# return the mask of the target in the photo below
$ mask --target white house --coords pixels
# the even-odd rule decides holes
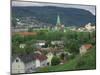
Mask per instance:
[[[42,54],[36,54],[35,56],[34,54],[35,64],[36,62],[35,66],[36,68],[41,67],[47,66],[47,56],[46,56]]]
[[[47,57],[48,66],[49,65],[51,65],[51,61],[53,57],[54,56],[52,52],[50,52],[46,55]]]
[[[18,57],[13,61],[12,66],[12,73],[25,73],[25,65],[23,61],[20,61],[22,60]]]
[[[51,41],[51,44],[54,45],[63,45],[64,43],[64,41],[56,40],[58,41]]]
[[[92,46],[91,44],[87,44],[83,45],[79,48],[80,54],[80,55],[84,55]]]
[[[79,27],[81,28],[77,28],[79,29],[76,31],[81,32],[85,31],[85,28],[83,27]]]
[[[90,23],[86,24],[84,27],[80,27],[76,30],[79,32],[90,32],[95,30],[95,25],[93,25]]]
[[[28,70],[35,68],[35,60],[33,60],[33,55],[31,54],[29,55],[23,55],[15,56],[17,57],[13,58],[14,60],[12,62],[12,73],[15,73],[13,74],[18,73],[26,73],[30,71]]]
[[[21,73],[31,73],[36,71],[36,68],[41,67],[47,66],[47,57],[46,56],[41,54],[36,53],[34,54],[22,55],[15,57],[13,61],[12,62],[12,67],[11,65],[12,69],[12,74]]]
[[[88,31],[95,30],[95,26],[92,26],[91,23],[89,23],[85,25],[85,27]]]
[[[26,44],[21,44],[20,43],[19,48],[25,48]]]
[[[36,45],[35,43],[36,47],[41,48],[41,47],[46,45],[46,41],[44,40],[37,40]]]

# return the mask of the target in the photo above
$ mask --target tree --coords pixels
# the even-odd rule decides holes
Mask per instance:
[[[17,23],[16,18],[12,18],[12,26],[15,27],[16,27]]]
[[[24,43],[25,41],[24,37],[21,36],[17,34],[15,35],[13,35],[12,38],[12,42],[20,44],[20,43]]]
[[[54,56],[51,61],[51,63],[54,67],[54,65],[58,65],[60,63],[60,59],[56,56]]]
[[[33,30],[33,28],[29,28],[28,31],[28,32],[32,32]]]
[[[75,54],[79,53],[79,51],[80,43],[79,45],[80,42],[74,39],[70,39],[67,43],[66,41],[66,47],[70,53],[75,53]]]
[[[60,57],[63,61],[65,56],[63,52],[60,56]]]

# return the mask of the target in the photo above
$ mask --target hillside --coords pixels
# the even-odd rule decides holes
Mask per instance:
[[[69,61],[65,64],[61,65],[53,66],[42,68],[40,68],[38,72],[50,72],[58,71],[62,71],[66,70],[64,71],[75,70],[82,70],[95,69],[96,67],[96,61],[95,63],[96,59],[94,58],[96,58],[96,54],[95,47],[93,48],[87,53],[83,56],[82,57],[79,55],[78,55],[73,59]]]
[[[38,7],[40,6],[35,6],[33,7],[12,7],[12,16],[17,17],[26,17],[30,16],[35,18],[37,20],[42,22],[51,24],[55,25],[56,24],[56,20],[57,14],[59,14],[61,19],[61,23],[66,25],[67,26],[75,25],[78,26],[86,24],[90,22],[93,24],[95,24],[95,16],[91,13],[88,11],[83,9],[71,8],[64,8],[60,7],[48,6]]]

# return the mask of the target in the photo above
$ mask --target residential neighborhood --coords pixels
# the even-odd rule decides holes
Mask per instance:
[[[84,9],[72,8],[61,7],[53,6],[40,6],[22,7],[13,6],[12,9],[12,15],[11,36],[12,40],[11,41],[11,53],[12,51],[11,58],[11,73],[14,74],[34,73],[51,72],[67,71],[72,70],[70,71],[77,70],[86,70],[95,69],[96,67],[96,30],[95,15]],[[18,11],[19,9],[19,13]]]
[[[39,70],[39,68],[55,65],[61,65],[66,63],[73,58],[74,54],[76,54],[80,54],[78,55],[82,56],[89,52],[89,50],[93,48],[93,46],[92,42],[90,43],[85,43],[84,41],[83,45],[80,41],[81,44],[77,43],[79,44],[76,45],[80,44],[79,45],[79,46],[72,48],[73,47],[68,48],[68,45],[70,45],[67,39],[63,37],[61,38],[63,39],[54,39],[54,36],[55,34],[53,34],[53,36],[51,40],[45,40],[47,36],[42,39],[41,35],[42,36],[45,32],[38,32],[30,31],[32,32],[25,31],[21,32],[13,32],[12,36],[15,36],[16,38],[15,40],[16,44],[16,46],[18,45],[19,48],[18,49],[23,51],[19,51],[20,53],[17,52],[17,55],[15,51],[14,54],[13,52],[14,56],[12,56],[12,73],[29,73],[38,72]],[[76,34],[74,33],[87,33],[89,34],[85,34],[83,35],[88,35],[88,37],[83,38],[86,39],[84,38],[90,39],[90,37],[94,44],[95,43],[94,36],[95,38],[95,34],[91,35],[93,34],[90,35],[90,30],[92,34],[95,30],[94,27],[90,28],[90,23],[84,27],[84,29],[82,28],[81,28],[77,30],[73,29],[69,29],[70,32],[74,32],[73,36],[74,35]],[[64,32],[65,28],[62,30],[60,30],[60,28],[58,24],[59,24],[58,21],[60,18],[59,16],[59,19],[57,19],[56,29],[55,32],[59,32],[64,35],[64,34],[69,31]],[[71,49],[69,48],[74,49],[76,48],[77,52],[76,50],[75,53],[74,52],[73,50],[68,51],[68,49]],[[41,38],[37,40],[33,40],[36,39],[38,38],[33,36],[37,36],[37,35],[41,37]],[[59,37],[55,36],[55,38],[60,38],[60,36]],[[16,40],[18,38],[17,36],[20,36],[18,40]],[[51,35],[50,33],[52,33],[48,31],[48,32],[45,33],[49,33]],[[60,35],[60,34],[59,33],[55,35]],[[86,27],[87,31],[85,30],[84,30]],[[24,51],[26,50],[24,49],[30,49],[28,50]],[[15,49],[16,49],[16,47],[12,48]],[[81,37],[80,35],[76,35]],[[72,46],[74,46],[77,44],[75,43],[76,44]],[[23,39],[20,39],[21,37]],[[20,43],[18,44],[17,44],[18,42]],[[58,59],[57,60],[57,61],[54,60]],[[81,39],[84,37],[80,38]],[[92,39],[91,37],[92,35]],[[53,32],[54,33],[54,30]],[[15,35],[18,35],[16,36]]]

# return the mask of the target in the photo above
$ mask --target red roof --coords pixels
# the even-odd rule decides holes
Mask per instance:
[[[18,32],[17,34],[24,36],[35,35],[36,35],[36,32]]]
[[[83,45],[86,49],[89,49],[93,46],[90,44],[87,44]]]
[[[45,55],[36,53],[33,58],[34,59],[40,59],[38,60],[43,61],[47,59],[47,57]]]

